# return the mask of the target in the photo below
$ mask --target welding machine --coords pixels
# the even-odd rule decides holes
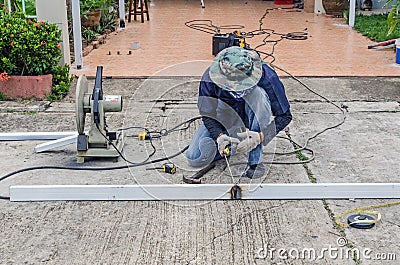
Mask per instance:
[[[238,46],[243,48],[246,47],[245,39],[241,34],[241,33],[238,29],[237,31],[227,34],[220,34],[218,33],[214,35],[213,34],[212,55],[216,56],[220,51],[228,47],[234,46]]]

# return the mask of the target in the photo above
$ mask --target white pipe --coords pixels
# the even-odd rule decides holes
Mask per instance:
[[[75,65],[78,70],[83,68],[82,41],[81,30],[80,9],[80,4],[79,0],[72,0],[72,21],[73,27],[74,49],[74,55]]]
[[[349,17],[349,25],[350,27],[354,27],[355,21],[355,8],[356,0],[350,0]]]
[[[8,0],[8,11],[11,12],[12,12],[11,4],[11,0]]]

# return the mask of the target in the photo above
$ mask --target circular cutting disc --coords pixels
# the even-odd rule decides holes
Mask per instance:
[[[371,228],[376,224],[369,221],[375,221],[375,218],[371,216],[363,214],[356,214],[348,217],[348,224],[352,227],[360,229],[369,229]],[[353,223],[356,222],[357,220],[357,223]],[[366,222],[363,222],[364,221]]]
[[[84,130],[85,119],[84,104],[84,97],[86,92],[87,94],[88,90],[88,83],[87,79],[85,75],[81,75],[78,79],[76,89],[76,103],[75,101],[76,109],[76,123],[77,129],[79,134],[83,134]]]

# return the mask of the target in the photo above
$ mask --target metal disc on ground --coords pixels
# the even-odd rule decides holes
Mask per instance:
[[[368,229],[372,228],[375,224],[376,219],[373,217],[368,215],[362,214],[356,214],[348,217],[348,222],[349,226],[360,229]]]

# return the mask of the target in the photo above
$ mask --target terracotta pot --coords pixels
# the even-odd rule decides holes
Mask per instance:
[[[52,74],[36,76],[11,76],[8,80],[4,81],[0,81],[0,91],[5,97],[13,99],[21,99],[34,98],[45,99],[47,95],[51,93],[52,87]]]
[[[100,21],[101,17],[101,11],[99,8],[98,10],[91,12],[87,13],[86,16],[81,18],[81,22],[82,26],[87,27],[94,27],[98,25]]]

